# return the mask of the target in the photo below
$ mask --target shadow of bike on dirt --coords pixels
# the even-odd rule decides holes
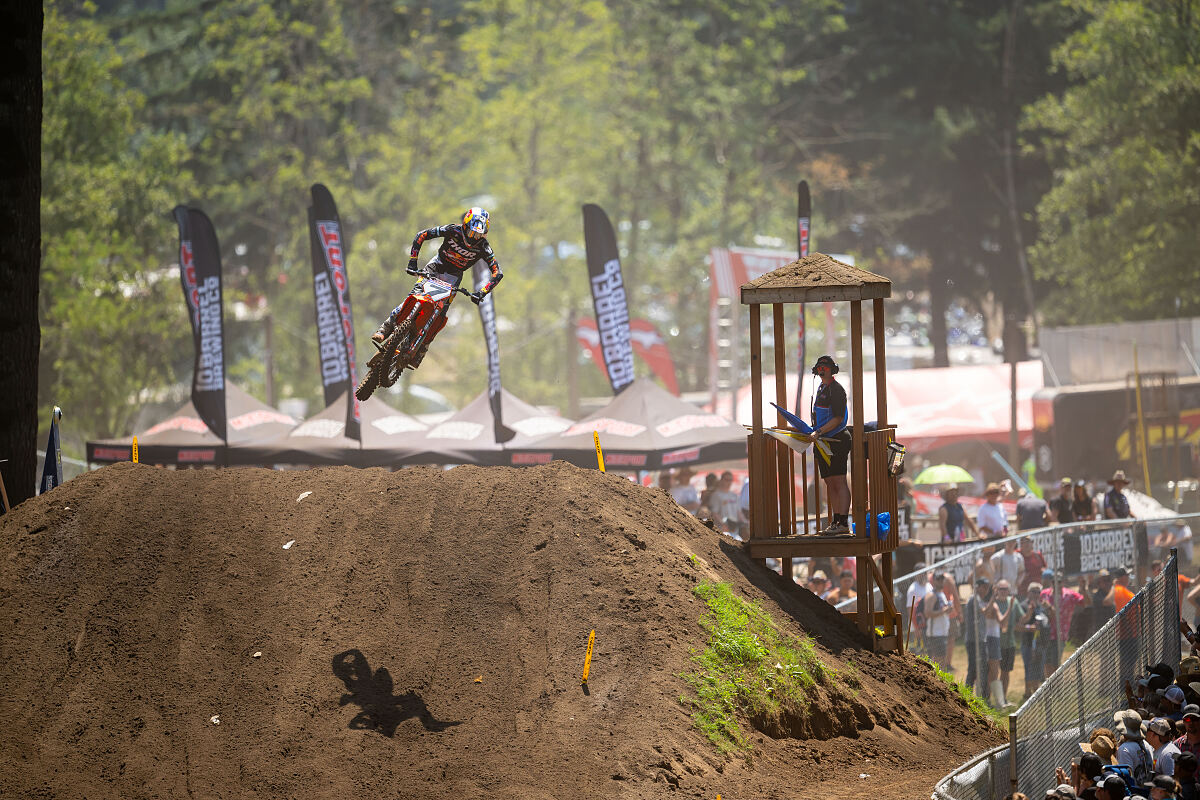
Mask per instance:
[[[340,697],[339,707],[353,702],[362,709],[348,724],[349,729],[375,730],[390,738],[394,736],[397,727],[408,718],[417,717],[426,729],[435,732],[460,724],[459,722],[436,720],[428,710],[423,699],[412,690],[397,695],[393,695],[394,683],[387,669],[381,667],[373,673],[365,656],[356,648],[335,655],[332,660],[332,673],[345,684],[347,692]]]

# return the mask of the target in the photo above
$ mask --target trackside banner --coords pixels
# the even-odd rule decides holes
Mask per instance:
[[[1132,523],[1112,528],[1078,527],[1065,526],[1061,531],[1049,531],[1031,535],[1035,550],[1042,552],[1048,567],[1060,570],[1068,577],[1121,566],[1128,569],[1149,567],[1149,550],[1145,524]],[[923,559],[926,564],[932,564],[958,555],[980,543],[924,544]],[[952,570],[956,583],[970,582],[973,565],[963,560]],[[996,551],[1002,550],[1002,540],[994,540]]]
[[[797,218],[798,250],[799,259],[803,259],[808,255],[809,249],[811,214],[811,199],[807,181],[801,180],[798,185],[798,214]],[[805,324],[805,304],[801,303],[799,311],[798,340],[798,366],[797,373],[799,382],[797,388],[794,413],[798,416],[802,416],[804,410],[801,403],[802,385],[806,371]]]
[[[227,439],[225,383],[225,359],[223,327],[222,271],[217,237],[211,221],[202,211],[180,205],[173,210],[180,232],[180,269],[182,286],[188,307],[193,332],[195,355],[191,400],[200,417],[213,433],[223,440]]]
[[[495,321],[495,303],[494,294],[488,294],[478,306],[487,350],[489,404],[493,417],[495,442],[502,444],[512,439],[517,431],[505,426],[502,419],[502,388],[500,374],[498,337]],[[473,270],[473,277],[476,291],[481,291],[490,279],[490,274],[482,261],[476,261]]]
[[[38,495],[63,484],[63,477],[59,425],[61,414],[59,407],[55,406],[52,412],[50,430],[48,437],[42,475],[38,490]]]
[[[586,203],[583,207],[584,233],[590,283],[601,349],[614,395],[618,394],[634,381],[633,352],[628,308],[615,234],[607,215],[599,206]]]
[[[361,406],[353,392],[357,382],[354,332],[346,258],[346,247],[343,230],[335,203],[329,190],[321,184],[311,186],[312,205],[308,209],[319,354],[325,403],[327,407],[343,393],[350,393],[344,432],[345,437],[361,441]]]

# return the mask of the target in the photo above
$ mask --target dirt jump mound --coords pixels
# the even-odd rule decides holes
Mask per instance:
[[[739,549],[678,508],[665,492],[556,462],[530,469],[460,467],[453,470],[168,471],[137,464],[116,464],[79,477],[0,518],[0,796],[57,798],[654,798],[672,794],[694,797],[928,797],[934,782],[950,768],[999,740],[925,665],[908,656],[872,654],[833,608],[744,559]],[[705,654],[747,663],[775,659],[769,640],[807,641],[806,670],[778,664],[779,682],[765,691],[801,691],[799,703],[704,716],[700,695],[720,682],[703,676]],[[775,628],[741,638],[714,629],[714,597],[721,593],[741,617],[768,614]],[[591,630],[596,639],[586,687],[580,680]]]

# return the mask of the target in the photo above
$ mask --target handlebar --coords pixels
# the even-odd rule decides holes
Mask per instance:
[[[477,299],[474,294],[464,289],[460,284],[454,287],[455,293],[461,293],[469,298],[478,305],[482,301],[482,297]],[[429,278],[437,278],[435,274],[426,270],[418,268],[419,269],[406,269],[407,273],[417,276]]]

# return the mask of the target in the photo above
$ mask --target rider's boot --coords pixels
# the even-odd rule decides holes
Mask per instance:
[[[423,346],[417,353],[410,364],[408,368],[415,370],[421,363],[427,351],[427,346]]]
[[[395,325],[390,315],[380,325],[377,331],[371,336],[371,340],[377,345],[381,345],[385,339],[391,335],[395,329]]]

